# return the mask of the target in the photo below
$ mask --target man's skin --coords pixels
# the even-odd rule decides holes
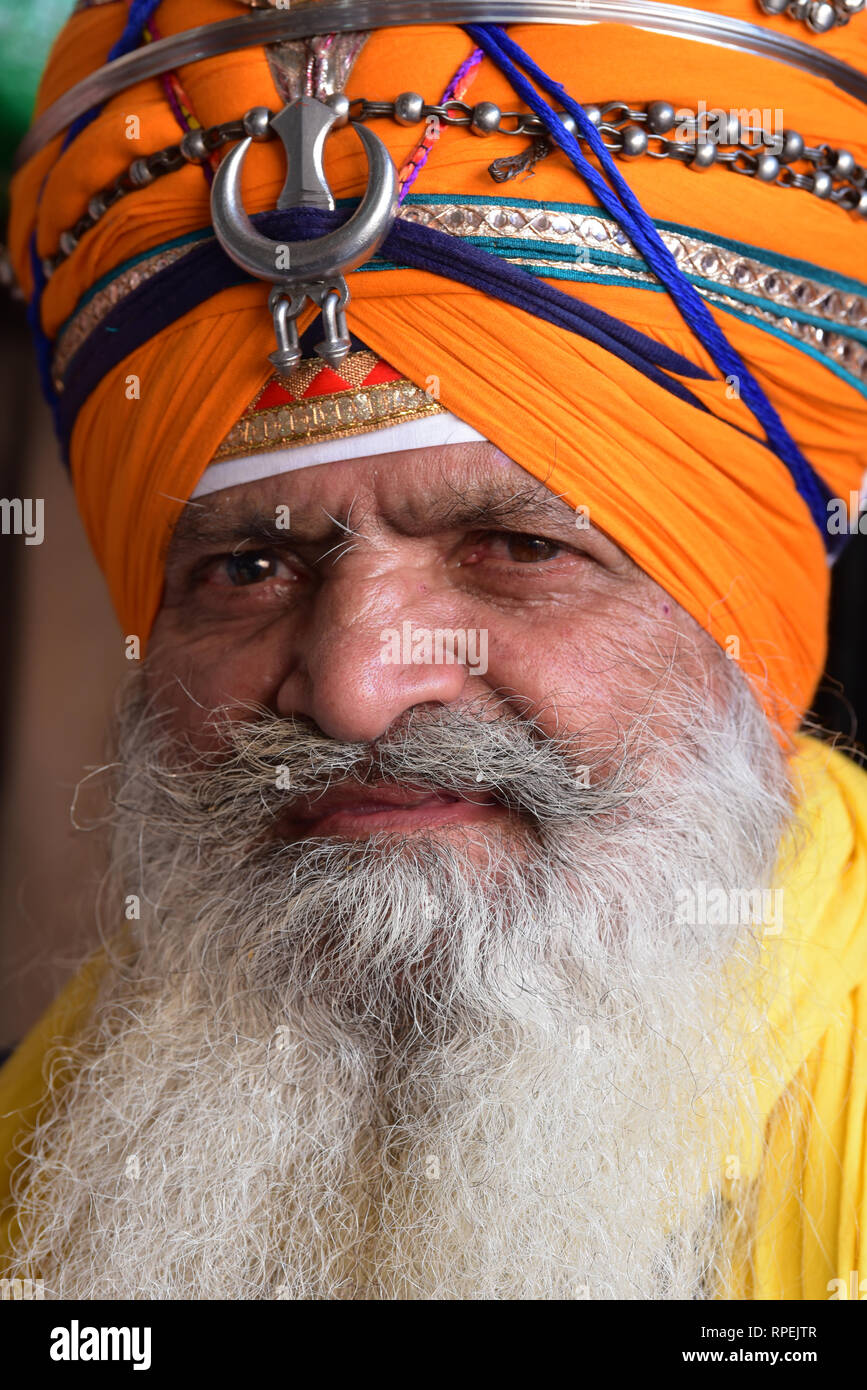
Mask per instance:
[[[579,527],[573,509],[489,444],[462,444],[355,459],[307,468],[217,492],[187,506],[169,547],[162,605],[150,640],[146,679],[160,707],[170,709],[172,726],[201,746],[208,745],[207,716],[217,706],[261,705],[280,715],[306,717],[334,740],[373,743],[416,706],[464,704],[496,692],[502,708],[533,717],[545,734],[593,731],[609,740],[646,706],[652,692],[642,656],[660,667],[674,654],[701,683],[709,682],[717,645],[614,542],[593,525]],[[297,826],[297,833],[359,835],[384,829],[408,831],[443,822],[485,820],[503,813],[484,797],[472,802],[390,789],[405,804],[398,808],[363,787],[317,805],[318,815]],[[488,669],[483,676],[456,664],[383,664],[383,633],[409,620],[415,628],[488,630]],[[289,529],[277,526],[278,508],[289,507]]]

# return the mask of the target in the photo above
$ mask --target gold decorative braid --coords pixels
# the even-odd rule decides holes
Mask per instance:
[[[263,452],[289,445],[306,444],[368,432],[400,422],[419,419],[443,413],[444,408],[412,382],[402,378],[395,381],[295,401],[243,417],[229,432],[214,455],[213,461]],[[303,364],[299,371],[312,368],[311,380],[323,367],[318,359],[313,363]],[[298,388],[299,373],[282,381],[295,392]]]

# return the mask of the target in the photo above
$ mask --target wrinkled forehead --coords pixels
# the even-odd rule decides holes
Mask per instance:
[[[547,530],[563,539],[591,533],[636,569],[617,545],[591,524],[583,508],[577,509],[488,442],[456,444],[349,458],[272,474],[191,499],[180,516],[168,551],[170,560],[194,546],[238,544],[256,539],[288,542],[294,534],[308,541],[324,541],[340,533],[368,537],[384,532],[409,536],[435,535],[440,532],[473,529]]]

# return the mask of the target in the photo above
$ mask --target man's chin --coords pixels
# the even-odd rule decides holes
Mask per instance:
[[[269,845],[250,868],[254,887],[244,907],[237,906],[228,929],[217,926],[226,914],[219,906],[206,929],[212,941],[235,942],[215,960],[214,991],[232,987],[225,971],[234,972],[237,993],[276,1027],[288,1011],[306,1004],[325,1008],[332,1018],[390,1043],[401,1034],[407,1016],[430,1037],[445,1037],[466,1020],[490,1024],[525,1016],[528,990],[540,1014],[554,1004],[565,1007],[576,943],[568,929],[570,888],[523,820],[505,814],[484,824],[460,822],[357,839],[331,836]],[[563,966],[552,974],[540,968],[546,958]]]
[[[446,860],[452,865],[463,864],[469,878],[494,881],[504,856],[523,862],[538,848],[538,837],[531,823],[499,806],[465,810],[466,803],[460,803],[453,813],[431,810],[430,815],[406,816],[374,816],[359,818],[356,824],[350,818],[328,818],[328,823],[300,834],[287,832],[288,827],[278,825],[274,838],[294,858],[322,861],[331,851],[344,854],[347,867],[364,865],[373,870],[388,862],[430,865],[430,891],[436,895],[437,865]]]

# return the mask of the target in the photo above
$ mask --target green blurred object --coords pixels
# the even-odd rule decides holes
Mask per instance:
[[[72,0],[0,0],[0,125],[0,173],[2,177],[4,197],[14,151],[29,125],[40,77],[54,39],[72,11]]]

